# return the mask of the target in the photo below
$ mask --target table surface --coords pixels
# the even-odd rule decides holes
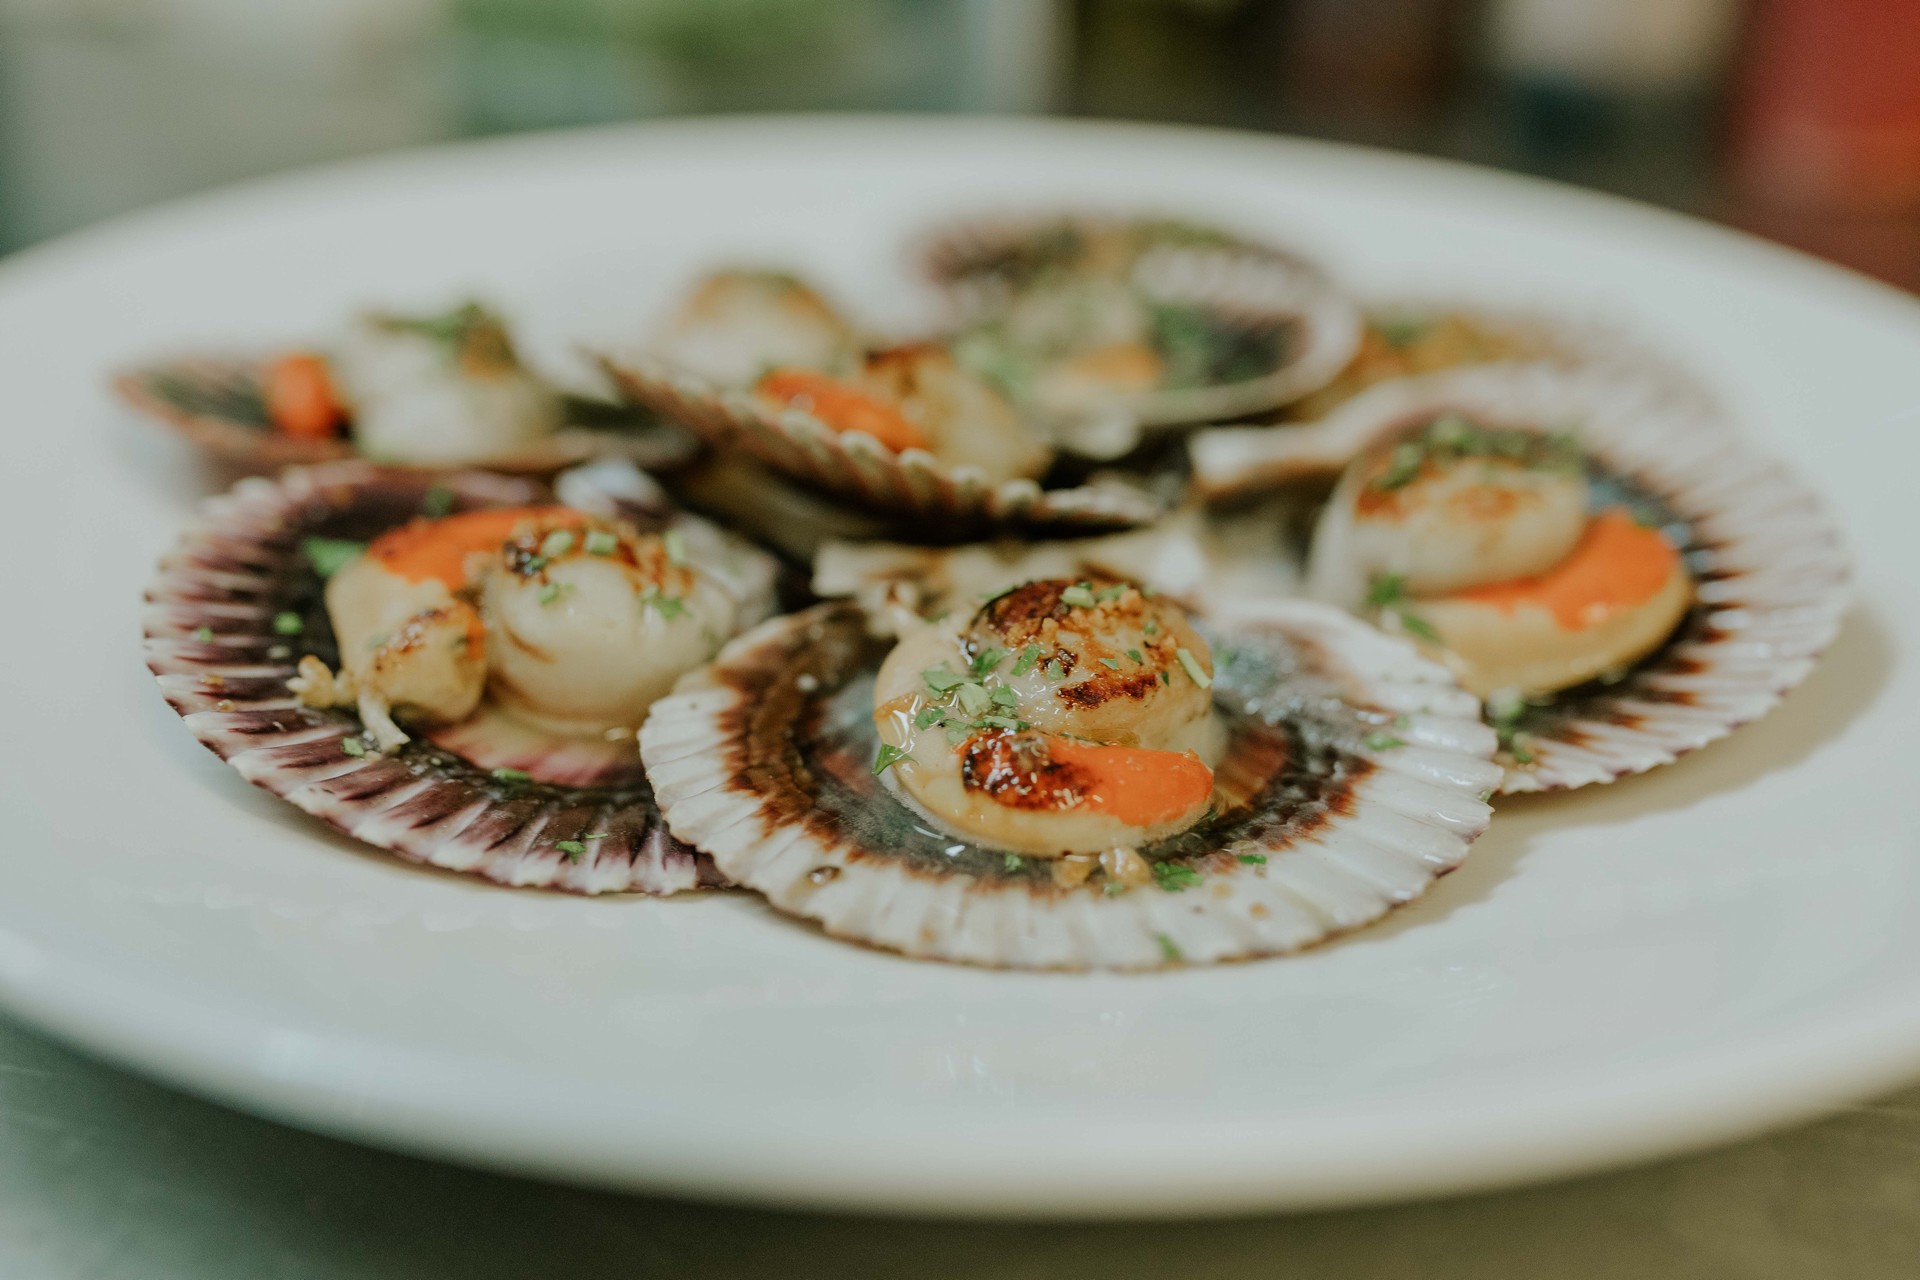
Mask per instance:
[[[1081,1276],[1215,1280],[1271,1275],[1282,1257],[1290,1274],[1449,1280],[1686,1276],[1689,1280],[1909,1276],[1920,1253],[1920,1089],[1844,1111],[1820,1123],[1712,1153],[1568,1183],[1449,1201],[1301,1216],[1177,1224],[982,1225],[832,1217],[692,1204],[587,1191],[447,1167],[298,1132],[179,1094],[76,1054],[10,1022],[0,1021],[0,1275],[49,1280],[468,1280],[702,1275],[714,1279],[832,1274],[845,1280],[907,1276],[1021,1280]]]

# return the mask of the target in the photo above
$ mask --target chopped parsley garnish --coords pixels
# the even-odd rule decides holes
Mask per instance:
[[[923,671],[922,676],[929,689],[936,693],[947,693],[966,683],[967,679],[951,670],[947,665],[943,664],[941,666]]]
[[[455,504],[455,495],[450,488],[443,486],[435,486],[428,489],[423,496],[421,504],[421,513],[430,518],[440,518],[450,514]]]
[[[1096,602],[1109,602],[1118,599],[1125,594],[1127,588],[1125,584],[1118,584],[1099,589],[1094,594]]]
[[[1171,963],[1177,963],[1182,961],[1184,957],[1178,947],[1166,933],[1156,933],[1155,937],[1164,959]]]
[[[1144,661],[1142,653],[1138,648],[1129,648],[1126,652],[1127,657],[1137,664]]]
[[[687,561],[687,550],[683,533],[678,529],[669,528],[662,533],[662,540],[669,561],[676,566],[686,565]]]
[[[574,546],[575,536],[571,530],[559,529],[548,533],[539,544],[539,555],[549,560],[565,555]]]
[[[990,698],[985,688],[979,684],[967,683],[959,686],[955,695],[960,708],[969,716],[977,716],[984,712],[989,704]]]
[[[1518,728],[1531,707],[1523,695],[1511,691],[1493,694],[1486,702],[1487,719],[1496,732],[1499,744],[1520,764],[1532,764],[1535,758],[1528,746],[1531,737]]]
[[[999,706],[1012,707],[1018,705],[1018,695],[1010,688],[1003,686],[991,689],[990,696],[991,702]]]
[[[524,770],[509,768],[495,768],[490,771],[490,776],[499,781],[510,783],[525,783],[531,781],[531,775]]]
[[[1020,654],[1010,672],[1011,677],[1019,677],[1025,675],[1037,662],[1043,651],[1040,645],[1027,645]]]
[[[1378,574],[1370,581],[1367,597],[1367,604],[1395,616],[1401,629],[1410,634],[1435,643],[1440,641],[1439,633],[1431,624],[1413,612],[1404,591],[1405,576],[1400,574]]]
[[[1263,854],[1239,854],[1236,859],[1242,864],[1252,866],[1263,866],[1267,864],[1267,856]]]
[[[340,749],[347,756],[357,758],[364,757],[367,753],[366,747],[358,738],[348,737],[341,740]]]
[[[1213,681],[1192,653],[1184,647],[1177,647],[1176,657],[1182,668],[1193,682],[1204,690],[1210,688]]]
[[[329,578],[347,564],[360,557],[366,551],[366,544],[359,541],[314,536],[303,538],[300,545],[302,552],[317,573],[323,578]]]
[[[192,633],[195,640],[203,643],[210,642],[213,638],[214,634],[210,626],[205,625],[201,625]]]
[[[1373,750],[1388,750],[1406,746],[1405,741],[1388,733],[1376,732],[1367,735],[1364,740],[1366,746]]]
[[[969,735],[969,727],[956,723],[948,723],[945,729],[945,735],[948,745],[955,746],[966,740]]]
[[[680,616],[687,612],[682,598],[662,594],[657,586],[650,585],[641,595],[641,603],[643,608],[650,606],[656,610],[663,620],[671,620]]]
[[[1151,637],[1158,634],[1159,628],[1157,622],[1149,618],[1143,623],[1142,630],[1144,635]]]
[[[907,749],[884,743],[879,746],[872,772],[877,775],[885,771],[900,761],[909,757],[910,753]]]
[[[573,589],[572,583],[549,582],[542,587],[537,597],[540,604],[544,606],[553,604],[559,597]]]
[[[1404,487],[1417,479],[1429,461],[1451,461],[1473,457],[1510,460],[1531,468],[1569,470],[1578,469],[1582,457],[1576,440],[1566,432],[1548,434],[1526,429],[1483,427],[1456,413],[1444,413],[1394,446],[1384,471],[1370,483],[1376,491],[1388,492]]]
[[[1067,674],[1063,665],[1058,659],[1047,663],[1044,672],[1048,679],[1056,682],[1064,679]]]
[[[1061,602],[1070,607],[1092,608],[1098,602],[1089,584],[1079,583],[1062,590],[1060,597]]]
[[[1184,864],[1168,861],[1152,863],[1152,871],[1155,881],[1161,889],[1170,892],[1179,892],[1200,885],[1204,878],[1198,871]]]
[[[1007,872],[1013,872],[1021,870],[1025,866],[1025,861],[1020,855],[1010,852],[1003,855],[1003,870]]]
[[[1507,745],[1508,752],[1517,763],[1527,765],[1535,762],[1536,757],[1526,744],[1530,739],[1526,734],[1512,734],[1509,739]]]
[[[1013,718],[999,715],[985,715],[980,718],[979,724],[983,726],[1002,729],[1010,731],[1018,731],[1027,727],[1024,723]]]
[[[610,556],[618,549],[619,539],[614,533],[604,530],[589,530],[585,535],[583,547],[588,553],[597,556]]]
[[[982,678],[994,671],[1006,655],[1004,650],[993,646],[988,646],[980,651],[972,660],[970,668],[975,678]]]
[[[287,636],[300,634],[304,629],[304,625],[299,614],[291,611],[281,611],[274,616],[273,623],[273,628],[276,634]]]
[[[928,728],[940,723],[946,719],[946,712],[939,707],[929,706],[924,708],[915,716],[914,723],[915,727],[923,729]]]
[[[1098,660],[1101,664],[1113,670],[1119,670],[1120,664],[1118,659],[1107,657]]]
[[[566,855],[567,861],[574,862],[580,859],[586,852],[586,846],[584,842],[576,840],[561,840],[555,842],[555,849]]]

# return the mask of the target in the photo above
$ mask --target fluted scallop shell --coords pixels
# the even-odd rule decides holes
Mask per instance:
[[[171,427],[196,447],[250,471],[270,472],[282,466],[333,461],[357,456],[351,438],[303,439],[275,430],[268,417],[264,395],[265,358],[200,356],[164,361],[119,373],[111,384],[122,400],[145,417]],[[512,454],[466,464],[510,473],[549,474],[589,459],[614,456],[648,467],[676,466],[692,459],[698,446],[677,430],[642,421],[611,404],[569,395],[566,402],[569,425],[529,447]]]
[[[999,212],[978,214],[928,229],[913,240],[908,252],[920,275],[943,289],[991,287],[1015,291],[1046,272],[1082,267],[1090,235],[1121,239],[1126,243],[1126,266],[1143,253],[1158,247],[1203,247],[1294,258],[1284,250],[1260,244],[1239,232],[1175,216],[1121,216],[1068,212]]]
[[[663,894],[725,882],[708,859],[671,837],[662,822],[632,744],[569,743],[480,719],[416,738],[392,755],[352,755],[343,743],[358,742],[362,724],[349,710],[304,708],[285,686],[302,654],[336,658],[318,579],[300,549],[305,536],[366,538],[419,512],[430,488],[445,488],[460,509],[547,500],[545,485],[475,471],[436,475],[348,460],[288,470],[277,480],[249,478],[204,505],[197,521],[163,561],[144,608],[145,658],[166,698],[196,738],[248,780],[355,838],[411,860],[517,887],[543,887],[588,894],[617,891]],[[537,775],[524,781],[493,776],[493,767],[523,768]],[[275,619],[290,612],[301,620],[297,634],[282,634]]]
[[[1067,420],[1052,425],[1062,447],[1100,457],[1117,456],[1131,448],[1145,430],[1229,419],[1279,408],[1328,384],[1348,365],[1360,343],[1364,325],[1358,306],[1315,266],[1279,250],[1219,239],[1145,236],[1141,252],[1129,263],[1127,279],[1152,302],[1206,308],[1222,331],[1280,335],[1284,342],[1277,363],[1257,376],[1209,385],[1156,390],[1125,399],[1086,422]],[[962,328],[991,319],[1017,295],[1019,281],[998,270],[936,270]],[[965,255],[948,248],[928,254],[928,261],[965,262]]]
[[[624,396],[693,432],[721,451],[741,451],[779,472],[854,501],[867,508],[913,519],[922,532],[939,538],[992,527],[1087,532],[1129,527],[1152,520],[1164,509],[1161,502],[1132,484],[1095,483],[1049,491],[1028,478],[992,483],[975,467],[951,467],[923,449],[894,452],[862,432],[837,432],[812,415],[796,409],[770,414],[748,393],[724,389],[642,354],[602,354],[601,362]]]
[[[1668,763],[1762,716],[1806,676],[1836,633],[1848,603],[1850,563],[1839,533],[1818,498],[1785,467],[1762,454],[1694,397],[1676,394],[1663,380],[1636,380],[1604,367],[1572,369],[1536,363],[1480,366],[1382,384],[1350,402],[1315,427],[1320,467],[1341,467],[1372,441],[1445,410],[1461,411],[1488,423],[1572,430],[1593,459],[1593,481],[1603,498],[1625,501],[1660,521],[1696,579],[1696,604],[1666,645],[1611,682],[1594,682],[1556,695],[1518,721],[1527,763],[1512,757],[1503,792],[1557,790],[1601,783]]]
[[[1366,320],[1361,346],[1350,366],[1326,386],[1286,408],[1286,419],[1305,422],[1326,416],[1342,403],[1389,378],[1419,376],[1453,368],[1492,363],[1545,361],[1570,367],[1605,366],[1637,379],[1660,381],[1675,398],[1692,398],[1701,409],[1711,409],[1715,399],[1692,375],[1649,344],[1642,330],[1601,314],[1570,315],[1563,310],[1517,305],[1493,305],[1436,297],[1371,301],[1365,304]],[[1361,363],[1375,342],[1402,351],[1434,327],[1442,327],[1456,339],[1451,350],[1427,351],[1428,366],[1368,377]],[[1258,473],[1245,477],[1250,486],[1258,487]]]
[[[1022,969],[1137,969],[1288,953],[1368,923],[1419,894],[1459,863],[1490,818],[1486,798],[1500,778],[1493,733],[1478,720],[1478,702],[1408,646],[1324,605],[1286,601],[1215,620],[1216,698],[1234,733],[1217,778],[1239,798],[1200,827],[1153,853],[1181,872],[1114,896],[1090,885],[1061,887],[1044,860],[1014,858],[932,831],[875,779],[870,687],[886,645],[869,637],[858,608],[834,603],[773,620],[729,645],[712,665],[687,675],[642,728],[642,754],[671,829],[783,911],[815,920],[831,934],[920,957]]]

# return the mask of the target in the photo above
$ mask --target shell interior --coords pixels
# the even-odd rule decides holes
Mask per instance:
[[[550,496],[543,484],[474,472],[432,475],[349,460],[289,470],[277,482],[252,477],[204,506],[201,518],[166,559],[146,598],[145,657],[167,699],[198,739],[252,782],[358,839],[405,858],[507,884],[591,893],[626,891],[660,894],[725,882],[708,860],[669,835],[634,756],[634,744],[578,744],[518,729],[504,736],[491,734],[485,718],[419,737],[387,757],[365,750],[358,717],[345,710],[301,706],[285,685],[303,653],[338,661],[317,575],[301,550],[304,537],[363,539],[418,514],[434,488],[451,493],[455,510],[538,501]]]
[[[872,678],[886,646],[867,635],[859,609],[835,603],[772,621],[730,645],[712,666],[687,675],[642,727],[642,753],[672,830],[782,910],[819,921],[829,933],[916,956],[1021,968],[1147,968],[1290,952],[1364,924],[1422,893],[1435,877],[1455,867],[1490,818],[1486,798],[1500,778],[1493,733],[1477,719],[1478,702],[1409,647],[1323,605],[1289,601],[1215,619],[1218,709],[1231,725],[1231,745],[1217,777],[1222,806],[1199,827],[1145,853],[1158,864],[1153,883],[1121,893],[1057,882],[1051,865],[945,835],[896,799],[873,773]]]

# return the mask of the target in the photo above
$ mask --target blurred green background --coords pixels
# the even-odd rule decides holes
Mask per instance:
[[[1920,276],[1920,0],[0,0],[0,248],[14,248],[116,212],[236,178],[326,159],[462,136],[689,113],[765,110],[1047,112],[1279,130],[1465,158],[1621,192],[1754,228],[1912,285]]]

